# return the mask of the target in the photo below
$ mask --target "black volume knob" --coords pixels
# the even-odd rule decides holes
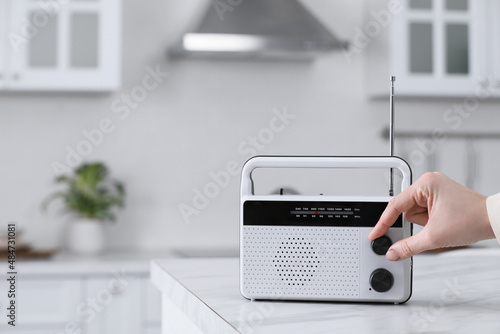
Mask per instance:
[[[380,268],[373,271],[373,272],[370,277],[370,284],[373,289],[378,292],[385,292],[391,289],[393,285],[394,281],[393,275],[387,270],[385,269]]]
[[[371,246],[374,252],[379,255],[385,255],[389,249],[392,244],[392,240],[387,236],[383,236],[378,238],[372,241]]]

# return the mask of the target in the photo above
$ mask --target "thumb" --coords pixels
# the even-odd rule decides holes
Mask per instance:
[[[397,261],[406,259],[425,250],[424,244],[421,239],[422,237],[420,233],[413,236],[404,239],[397,242],[392,245],[386,254],[386,258],[390,261]]]

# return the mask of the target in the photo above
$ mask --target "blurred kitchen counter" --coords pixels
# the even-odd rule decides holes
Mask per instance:
[[[104,334],[109,333],[134,334],[139,333],[160,334],[160,294],[150,281],[149,265],[151,260],[157,258],[174,258],[170,251],[159,251],[153,252],[124,250],[122,251],[110,251],[94,256],[80,256],[68,253],[58,253],[50,257],[41,259],[20,259],[15,262],[15,279],[14,288],[10,287],[15,293],[15,298],[8,297],[8,281],[4,279],[0,282],[0,291],[5,291],[0,296],[0,307],[5,310],[11,301],[15,302],[18,321],[15,327],[7,325],[7,321],[0,322],[0,332],[7,334],[22,332],[28,334],[39,334],[42,327],[46,333]],[[7,270],[7,260],[5,260],[5,273]]]
[[[162,293],[162,333],[310,333],[474,333],[500,333],[500,248],[470,248],[443,253],[414,256],[413,296],[407,303],[399,305],[314,302],[270,302],[246,300],[239,292],[239,258],[154,260],[151,264],[151,278],[154,284]]]
[[[27,259],[16,260],[16,265],[19,275],[25,276],[38,275],[85,275],[108,274],[113,270],[124,269],[131,274],[138,274],[149,275],[149,266],[151,260],[160,258],[165,259],[177,257],[172,251],[152,251],[114,250],[91,256],[77,255],[65,252],[57,253],[47,258]]]

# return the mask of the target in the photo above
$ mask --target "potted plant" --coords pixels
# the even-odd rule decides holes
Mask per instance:
[[[53,194],[44,202],[44,208],[54,199],[60,198],[64,201],[65,211],[73,215],[74,219],[68,227],[67,240],[67,244],[70,250],[79,254],[95,254],[101,252],[104,246],[103,229],[103,222],[116,220],[111,208],[124,206],[125,190],[122,183],[111,179],[107,167],[101,162],[83,164],[74,171],[74,175],[62,175],[56,178],[56,183],[61,183],[66,185],[66,189]]]

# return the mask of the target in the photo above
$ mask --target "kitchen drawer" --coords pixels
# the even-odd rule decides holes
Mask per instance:
[[[141,299],[140,278],[130,276],[122,280],[118,280],[114,277],[100,278],[92,278],[87,280],[87,298],[95,300],[95,309],[88,314],[91,316],[84,320],[87,324],[87,330],[88,334],[134,334],[141,333],[141,317],[143,310],[141,303]]]
[[[159,327],[157,328],[147,328],[145,332],[145,334],[161,334],[161,328]]]
[[[143,281],[143,292],[145,289],[146,293],[144,295],[146,296],[147,300],[145,304],[147,308],[146,316],[146,320],[148,324],[156,324],[160,327],[161,319],[161,293],[153,284],[148,278]]]
[[[71,321],[78,322],[79,320],[77,308],[81,302],[82,290],[82,285],[79,279],[70,278],[66,279],[54,278],[25,278],[21,276],[18,279],[16,291],[16,303],[17,309],[16,326],[19,331],[23,329],[17,326],[26,325],[41,324],[39,325],[52,324],[63,325]],[[8,301],[6,294],[2,294],[2,306],[7,305]]]

